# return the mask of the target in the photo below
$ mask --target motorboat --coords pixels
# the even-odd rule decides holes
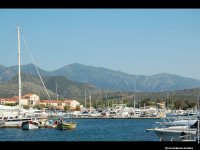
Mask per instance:
[[[76,123],[72,122],[60,122],[62,123],[58,123],[57,128],[57,129],[62,130],[71,130],[76,128]]]
[[[147,131],[154,131],[155,135],[156,134],[160,141],[181,141],[186,138],[193,139],[195,138],[197,132],[198,120],[196,120],[196,122],[192,125],[173,126],[165,127],[167,126],[157,127],[156,127],[152,129],[147,129]],[[161,123],[160,125],[162,125]]]
[[[35,119],[31,119],[33,120],[24,121],[22,124],[22,129],[27,130],[38,129],[40,127],[40,123]]]
[[[76,128],[76,123],[72,121],[66,122],[62,119],[61,118],[57,125],[57,129],[62,130],[71,130]]]

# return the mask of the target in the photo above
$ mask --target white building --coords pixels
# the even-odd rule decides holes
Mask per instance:
[[[30,94],[25,94],[23,97],[22,95],[21,104],[24,105],[34,106],[39,103],[40,100],[38,95],[29,93]]]

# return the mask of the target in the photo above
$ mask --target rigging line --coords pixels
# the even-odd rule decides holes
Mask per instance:
[[[44,87],[46,92],[49,99],[50,100],[51,100],[50,96],[44,83],[40,74],[36,65],[34,64],[36,64],[32,56],[29,48],[24,37],[22,35],[22,37],[27,48],[30,56],[33,62],[37,72],[43,85],[43,87]]]

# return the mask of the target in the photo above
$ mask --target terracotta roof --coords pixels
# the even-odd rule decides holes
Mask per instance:
[[[13,98],[2,98],[4,99],[0,99],[0,101],[17,101],[17,99]]]
[[[17,101],[19,98],[19,96],[14,96],[10,98],[1,98],[0,100],[14,101]],[[23,101],[23,98],[26,99],[26,97],[29,97],[34,94],[29,93],[27,94],[25,94],[25,95],[21,97]]]
[[[21,97],[26,99],[27,98],[31,98],[29,97],[33,94],[26,94]]]
[[[41,102],[46,103],[66,103],[64,101],[60,100],[40,100]]]
[[[41,100],[40,100],[42,104],[42,102],[45,103],[70,103],[75,100],[63,100],[65,101],[61,100]]]
[[[14,96],[11,98],[15,99],[19,99],[19,96]]]

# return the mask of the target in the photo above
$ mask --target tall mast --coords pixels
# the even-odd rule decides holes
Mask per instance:
[[[19,76],[18,74],[19,89],[19,96],[18,94],[19,97],[19,101],[18,99],[19,103],[19,108],[21,108],[21,67],[20,52],[20,30],[18,25],[17,29],[18,35],[18,70],[19,74],[18,72]]]
[[[134,111],[135,109],[135,97],[136,99],[135,94],[135,79],[134,82]]]
[[[91,93],[89,97],[90,102],[90,106],[89,111],[90,113],[92,108],[91,105]]]
[[[121,100],[123,105],[123,90],[121,94]]]
[[[85,110],[87,106],[86,105],[87,104],[86,101],[86,88],[85,90]]]
[[[58,97],[57,86],[57,82],[56,85],[56,90],[57,100],[58,102]]]

